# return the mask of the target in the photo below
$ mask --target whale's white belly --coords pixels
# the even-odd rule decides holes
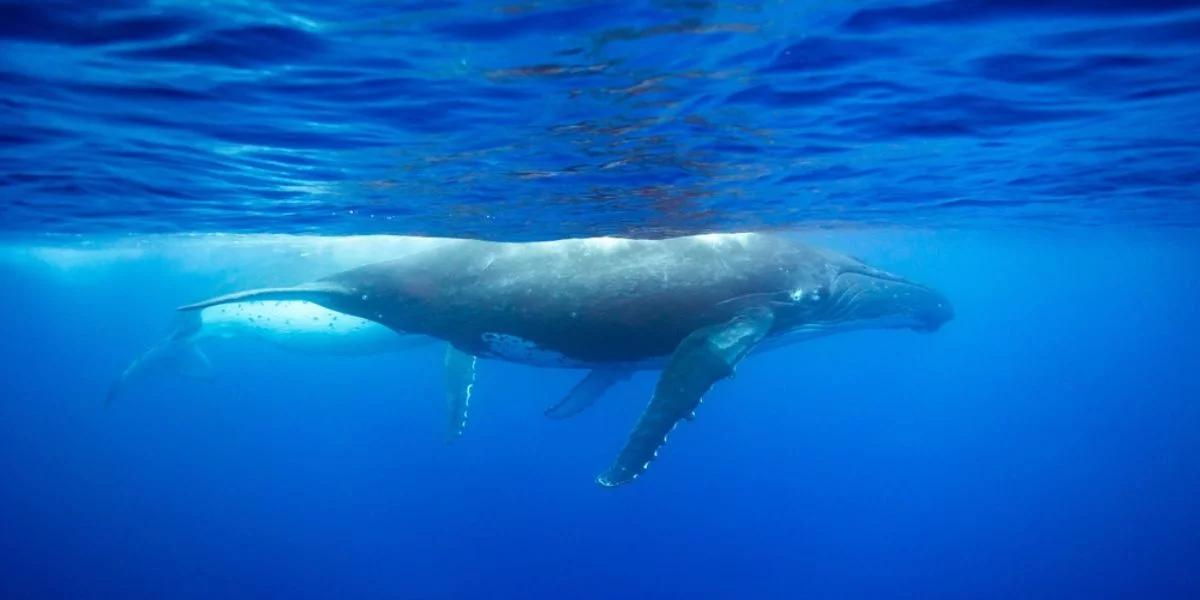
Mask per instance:
[[[233,303],[204,308],[200,315],[202,326],[196,337],[248,337],[261,339],[285,349],[310,353],[353,355],[364,355],[403,350],[426,340],[402,335],[376,322],[331,310],[307,301],[277,300]]]

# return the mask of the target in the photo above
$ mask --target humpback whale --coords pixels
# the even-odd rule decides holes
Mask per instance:
[[[785,235],[745,233],[700,235],[657,240],[599,238],[520,243],[458,240],[396,259],[363,266],[293,287],[256,289],[225,295],[179,308],[186,312],[251,300],[301,300],[384,325],[396,332],[434,337],[450,343],[461,355],[447,364],[474,364],[474,357],[499,359],[536,366],[593,369],[560,404],[547,411],[550,416],[568,416],[584,408],[632,369],[663,369],[648,405],[611,465],[596,478],[599,484],[612,487],[637,479],[648,467],[679,421],[691,416],[712,384],[731,375],[736,365],[750,353],[837,332],[865,328],[903,328],[932,332],[954,316],[949,301],[939,292],[832,251],[805,245]]]

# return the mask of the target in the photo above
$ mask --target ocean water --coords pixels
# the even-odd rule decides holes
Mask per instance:
[[[576,2],[0,2],[0,546],[0,598],[1200,598],[1200,401],[1200,3],[1184,1]],[[643,478],[612,490],[595,485],[650,399],[658,371],[638,372],[571,420],[544,417],[584,373],[480,360],[463,437],[447,444],[443,344],[419,342],[368,354],[295,351],[286,339],[215,336],[199,341],[207,362],[179,359],[122,379],[127,368],[180,326],[175,307],[239,289],[292,285],[438,243],[429,236],[522,242],[596,236],[648,237],[767,230],[846,253],[939,290],[954,304],[955,318],[935,332],[868,330],[833,335],[747,358],[677,430]]]

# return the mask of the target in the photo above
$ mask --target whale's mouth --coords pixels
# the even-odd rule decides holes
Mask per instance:
[[[869,268],[841,271],[830,284],[828,302],[823,311],[822,320],[854,328],[906,328],[921,331],[934,331],[953,318],[954,314],[951,304],[940,292],[928,287],[889,273]]]

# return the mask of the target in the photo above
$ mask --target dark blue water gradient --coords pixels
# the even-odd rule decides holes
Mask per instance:
[[[8,231],[139,231],[404,232],[517,239],[608,233],[656,235],[689,231],[775,227],[798,223],[1039,224],[1126,223],[1196,225],[1200,184],[1200,9],[1191,1],[1128,2],[1065,0],[803,3],[566,2],[562,3],[364,2],[4,2],[0,8],[0,227]]]

